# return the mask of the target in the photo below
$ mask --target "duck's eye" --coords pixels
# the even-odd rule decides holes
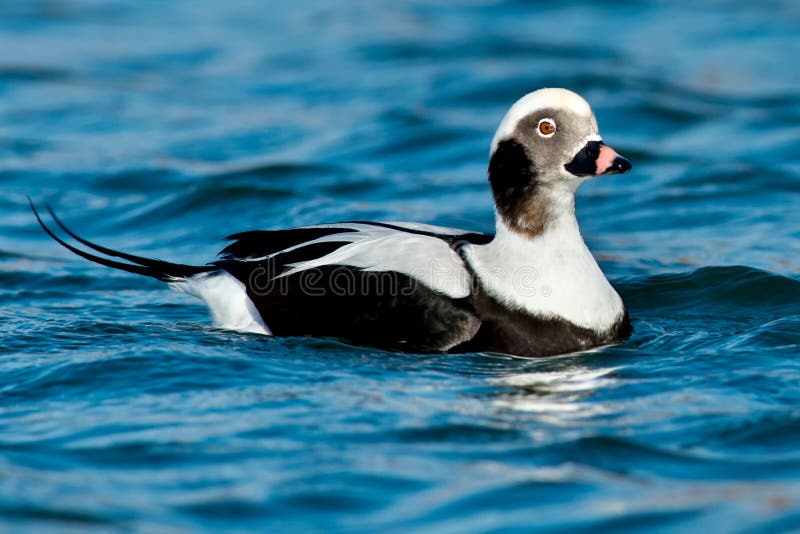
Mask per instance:
[[[546,137],[550,137],[555,134],[556,130],[556,125],[554,120],[548,118],[540,120],[538,124],[538,131],[541,136]]]

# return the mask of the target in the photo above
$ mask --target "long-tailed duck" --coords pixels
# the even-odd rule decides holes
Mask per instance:
[[[488,173],[496,210],[496,234],[489,235],[417,223],[349,222],[283,230],[249,231],[232,235],[216,261],[204,266],[178,264],[128,254],[90,243],[67,228],[50,209],[54,221],[75,244],[70,244],[44,223],[32,204],[37,220],[51,237],[76,254],[103,265],[162,280],[175,289],[205,300],[217,327],[281,336],[312,336],[340,338],[354,344],[410,352],[447,352],[486,351],[533,357],[576,351],[623,340],[632,332],[627,312],[619,295],[609,283],[582,239],[574,211],[576,189],[583,181],[594,176],[629,172],[631,164],[602,142],[592,109],[584,99],[569,90],[549,88],[532,92],[515,103],[506,114],[492,140]]]

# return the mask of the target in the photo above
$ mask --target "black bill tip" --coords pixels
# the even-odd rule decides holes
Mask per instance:
[[[608,168],[603,174],[607,175],[618,174],[625,174],[631,171],[632,165],[629,160],[621,156],[617,156],[612,163]]]

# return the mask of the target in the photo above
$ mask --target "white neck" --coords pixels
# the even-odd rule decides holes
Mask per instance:
[[[619,320],[624,312],[622,300],[605,277],[582,238],[573,209],[560,209],[543,232],[533,237],[509,228],[498,214],[496,224],[497,233],[493,241],[485,245],[473,245],[465,248],[466,258],[486,291],[506,306],[544,317],[565,319],[579,326],[597,331],[607,331]]]

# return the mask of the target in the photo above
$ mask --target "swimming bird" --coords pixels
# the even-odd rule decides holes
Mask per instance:
[[[496,232],[492,235],[417,223],[355,221],[280,230],[248,231],[231,235],[216,261],[202,266],[179,264],[129,254],[95,244],[75,234],[48,208],[59,230],[46,225],[34,205],[30,204],[41,227],[56,241],[74,253],[99,264],[164,281],[174,289],[201,298],[208,305],[215,325],[223,328],[280,336],[336,337],[351,344],[418,353],[445,352],[490,352],[536,357],[566,353],[618,342],[632,332],[626,307],[597,264],[581,235],[575,213],[575,191],[588,178],[631,171],[631,164],[603,142],[593,111],[582,97],[566,89],[547,88],[532,92],[514,103],[500,123],[491,144],[488,177],[495,204]]]

